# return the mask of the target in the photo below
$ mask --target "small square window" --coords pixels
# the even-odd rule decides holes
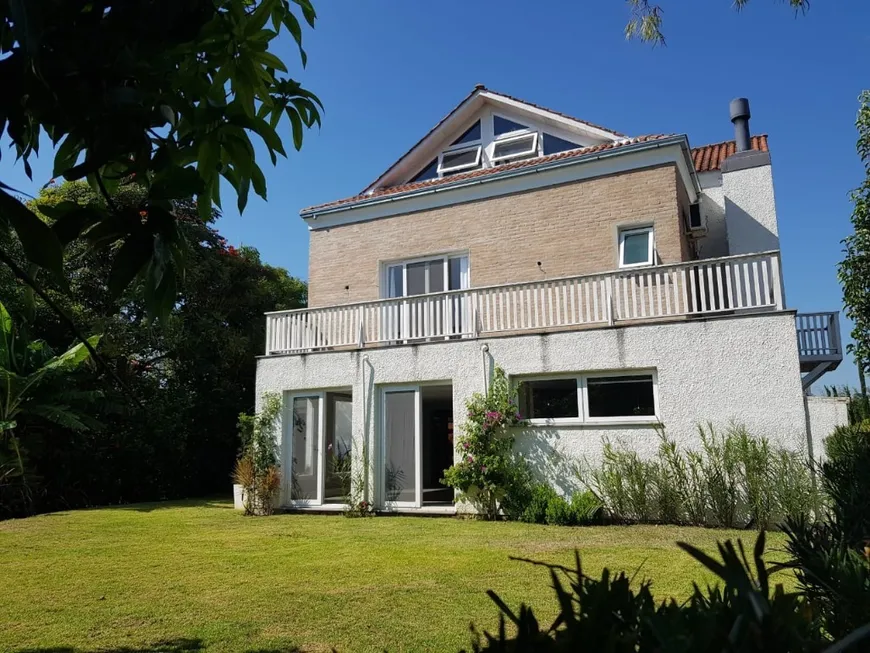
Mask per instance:
[[[593,418],[623,418],[649,416],[655,416],[655,402],[653,377],[649,374],[606,377],[588,377],[586,383],[588,402],[588,417]]]
[[[541,419],[576,418],[580,416],[576,378],[567,378],[565,379],[533,380],[522,383],[520,390],[521,412],[524,418]]]
[[[438,171],[441,174],[456,172],[473,169],[479,167],[481,163],[481,146],[480,145],[469,148],[465,148],[441,153]]]
[[[537,154],[537,133],[532,133],[515,137],[507,138],[503,140],[498,140],[494,143],[493,150],[492,161],[497,162],[507,160],[513,160],[533,156]]]
[[[638,229],[622,230],[619,234],[619,267],[625,267],[653,265],[654,261],[654,233],[652,227]]]

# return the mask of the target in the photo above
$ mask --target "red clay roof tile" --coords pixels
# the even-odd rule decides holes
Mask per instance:
[[[444,185],[468,179],[483,177],[504,171],[534,166],[553,161],[573,158],[600,151],[614,149],[627,145],[668,138],[673,135],[656,134],[644,136],[566,151],[555,154],[489,168],[485,168],[449,176],[396,186],[380,188],[369,194],[362,194],[339,200],[308,207],[302,210],[302,214],[348,205],[367,200]],[[733,140],[699,147],[692,150],[693,163],[697,172],[706,172],[718,170],[725,159],[736,152],[736,144]],[[769,151],[767,134],[751,137],[751,149],[765,152]]]
[[[693,149],[692,153],[694,165],[697,172],[706,172],[719,170],[723,161],[728,157],[736,153],[736,142],[732,140],[719,143],[708,145]],[[768,152],[768,138],[766,134],[751,137],[751,149],[763,152]]]
[[[417,190],[440,186],[459,181],[487,176],[511,170],[535,166],[554,161],[574,158],[596,152],[614,149],[628,145],[663,139],[674,135],[657,134],[644,136],[601,144],[594,146],[569,150],[549,155],[502,165],[495,167],[479,169],[464,173],[460,173],[440,178],[395,186],[379,188],[369,194],[362,194],[347,198],[305,208],[300,212],[303,214],[355,203],[371,199]]]

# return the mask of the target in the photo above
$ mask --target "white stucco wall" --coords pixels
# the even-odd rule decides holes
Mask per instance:
[[[807,423],[813,458],[820,459],[825,458],[824,440],[839,426],[848,424],[848,398],[842,397],[831,397],[809,396],[805,398],[806,403]]]
[[[729,250],[731,255],[737,255],[779,249],[778,230],[771,165],[762,165],[757,167],[722,173],[722,188],[724,195]]]
[[[699,205],[700,211],[705,220],[707,228],[707,234],[697,240],[697,250],[700,258],[715,258],[729,255],[728,235],[725,217],[725,200],[722,185],[722,174],[718,171],[699,173],[698,178],[702,191],[699,198]]]
[[[796,342],[794,313],[781,312],[757,315],[674,322],[537,335],[446,342],[345,352],[332,352],[261,358],[258,362],[256,391],[258,398],[267,392],[353,388],[354,451],[359,451],[365,438],[373,452],[377,450],[379,391],[386,384],[449,382],[453,387],[453,409],[457,427],[461,426],[465,400],[474,392],[485,390],[485,370],[498,363],[511,376],[553,373],[654,368],[657,372],[660,418],[669,436],[685,446],[698,446],[697,422],[709,422],[724,428],[731,421],[742,423],[753,433],[763,435],[794,449],[806,450],[806,422]],[[652,454],[660,444],[654,426],[644,425],[529,427],[518,433],[517,446],[540,471],[564,489],[574,480],[564,464],[552,465],[554,460],[595,463],[600,459],[604,437],[631,446],[646,456]],[[480,351],[484,343],[490,351]]]

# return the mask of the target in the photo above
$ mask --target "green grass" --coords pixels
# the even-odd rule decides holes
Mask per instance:
[[[512,606],[525,600],[546,620],[554,615],[554,602],[546,569],[507,559],[512,555],[568,564],[579,547],[587,573],[598,574],[604,565],[650,578],[657,597],[686,597],[694,580],[705,584],[711,577],[673,544],[680,539],[713,551],[717,539],[742,537],[752,543],[755,533],[655,526],[570,528],[438,518],[390,517],[351,520],[340,516],[278,515],[267,518],[246,518],[221,502],[187,502],[68,512],[0,523],[0,585],[2,592],[0,651],[200,651],[329,651],[456,651],[469,643],[469,621],[491,630],[497,623],[497,610],[484,592],[492,587]],[[781,535],[769,536],[770,557],[783,546]]]

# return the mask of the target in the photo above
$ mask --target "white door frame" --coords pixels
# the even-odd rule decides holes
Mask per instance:
[[[324,467],[326,400],[326,393],[322,391],[314,392],[289,392],[285,394],[285,406],[282,433],[282,469],[286,471],[284,478],[283,487],[285,494],[284,504],[295,507],[322,506],[325,488],[325,472]],[[294,426],[293,411],[293,405],[296,398],[318,398],[318,416],[317,453],[313,460],[316,467],[316,496],[311,499],[292,499],[293,451],[293,430]]]
[[[422,508],[422,393],[420,384],[399,384],[395,385],[383,386],[380,391],[380,421],[378,451],[379,464],[378,485],[379,495],[384,509],[389,510],[404,508]],[[415,482],[414,492],[415,498],[414,502],[402,501],[388,501],[387,499],[385,467],[388,459],[386,445],[386,395],[395,392],[415,392],[414,444]]]

